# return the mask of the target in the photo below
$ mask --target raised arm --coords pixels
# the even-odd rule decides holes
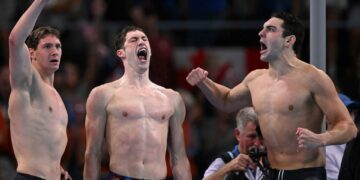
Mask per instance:
[[[251,104],[251,97],[250,92],[248,88],[245,84],[245,80],[248,78],[245,78],[243,82],[239,84],[235,87],[231,89],[215,82],[208,78],[207,79],[208,72],[200,68],[196,68],[191,71],[188,75],[186,79],[191,86],[197,85],[204,94],[209,101],[216,107],[222,110],[230,112],[239,109],[243,107],[250,106]]]
[[[106,122],[106,118],[105,103],[106,99],[99,89],[95,88],[91,92],[87,101],[86,110],[87,114],[85,123],[86,133],[86,148],[85,155],[84,174],[84,179],[89,180],[97,180],[99,177],[100,164],[102,155],[102,146],[104,139],[105,128]]]
[[[170,119],[169,126],[168,145],[168,149],[170,156],[170,162],[172,170],[173,175],[175,180],[192,180],[191,175],[189,162],[186,153],[182,126],[185,116],[185,106],[183,101],[181,97],[178,93],[173,92],[173,97],[171,97],[175,103],[175,111],[174,115]]]
[[[25,12],[18,21],[15,26],[12,30],[9,37],[9,61],[10,77],[10,81],[12,88],[26,89],[30,86],[32,76],[31,75],[32,69],[29,51],[25,43],[26,39],[33,29],[35,25],[36,21],[45,5],[50,0],[35,0],[31,5]]]

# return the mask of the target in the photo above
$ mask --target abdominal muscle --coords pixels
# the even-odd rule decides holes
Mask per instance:
[[[46,129],[46,127],[40,127],[39,124],[33,123],[23,123],[20,128],[15,125],[11,126],[11,134],[14,151],[18,164],[17,171],[23,173],[28,174],[42,178],[47,179],[60,179],[60,164],[61,158],[66,146],[67,141],[66,130],[65,128],[59,128],[49,127],[53,130]]]
[[[267,150],[268,157],[272,168],[289,170],[305,168],[316,167],[324,166],[324,152],[323,148],[303,149],[298,148],[298,143],[297,138],[296,131],[298,127],[302,127],[306,128],[301,121],[301,120],[293,118],[291,123],[282,121],[289,121],[289,118],[279,118],[278,116],[276,120],[267,119],[267,122],[261,122],[260,123],[261,129],[264,137],[265,143]],[[267,123],[263,125],[261,125],[262,123]]]
[[[142,118],[138,119],[134,119],[130,121],[108,120],[106,141],[109,149],[110,161],[110,170],[116,174],[142,179],[163,179],[166,175],[166,164],[165,157],[167,142],[167,131],[168,123],[157,123],[156,120],[149,118]]]

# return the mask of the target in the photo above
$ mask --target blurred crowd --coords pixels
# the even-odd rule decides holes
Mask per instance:
[[[93,87],[116,79],[122,75],[123,71],[122,63],[115,55],[113,45],[113,39],[115,35],[124,25],[133,24],[144,29],[149,38],[152,50],[152,55],[150,71],[150,79],[159,85],[176,90],[181,93],[186,104],[187,112],[184,127],[186,147],[190,162],[194,179],[200,179],[207,167],[218,153],[231,148],[236,141],[233,136],[233,129],[235,125],[235,114],[221,112],[212,107],[199,91],[186,84],[185,77],[190,69],[199,66],[209,70],[209,75],[218,82],[230,86],[238,83],[243,77],[232,78],[225,75],[229,68],[216,66],[216,58],[204,51],[203,47],[230,47],[259,48],[258,33],[263,23],[273,11],[290,11],[297,15],[308,25],[309,17],[309,1],[291,0],[132,0],[52,0],[43,13],[36,26],[48,25],[59,29],[62,33],[61,38],[63,50],[63,54],[61,66],[55,76],[55,86],[62,97],[69,114],[68,134],[69,140],[63,159],[63,167],[69,171],[73,179],[82,179],[82,172],[84,160],[85,142],[84,122],[85,118],[85,105],[88,94]],[[360,42],[360,1],[354,0],[327,0],[327,72],[335,82],[340,91],[355,99],[360,99]],[[10,93],[8,62],[8,35],[15,22],[30,4],[33,0],[2,0],[0,8],[0,170],[0,179],[8,179],[14,175],[16,166],[12,152],[9,131],[9,119],[7,113],[8,98]],[[192,47],[196,49],[195,54],[184,61],[191,62],[187,69],[179,69],[175,67],[174,52],[177,47]],[[309,45],[305,45],[300,56],[304,59],[309,59]],[[107,170],[107,155],[104,154],[102,171],[106,174]],[[232,27],[219,27],[218,23],[225,23]],[[260,60],[255,56],[252,60],[255,64]],[[260,68],[260,64],[251,68]],[[309,34],[305,43],[309,42]]]

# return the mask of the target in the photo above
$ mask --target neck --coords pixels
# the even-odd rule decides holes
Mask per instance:
[[[34,64],[35,68],[39,74],[41,78],[43,81],[44,82],[49,85],[52,86],[53,86],[54,80],[54,71],[50,71],[50,70],[43,69],[35,64],[35,66]]]
[[[151,82],[148,75],[148,71],[147,71],[143,73],[138,73],[133,71],[129,72],[125,71],[124,76],[122,78],[125,83],[126,81],[126,84],[137,87],[143,87],[147,86]]]
[[[296,68],[296,64],[299,59],[297,59],[294,53],[282,53],[278,58],[271,61],[269,61],[269,69],[271,74],[275,76],[281,76],[286,74],[291,71],[295,66]]]

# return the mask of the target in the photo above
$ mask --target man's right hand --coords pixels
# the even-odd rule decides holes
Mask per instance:
[[[250,157],[247,155],[245,154],[241,154],[239,155],[235,158],[229,162],[229,164],[231,168],[229,168],[233,171],[235,170],[239,170],[243,171],[247,168],[252,164],[254,164]]]
[[[203,69],[198,67],[199,68],[194,69],[190,72],[186,78],[187,82],[192,86],[196,85],[201,82],[205,79],[207,78],[208,74],[208,72],[204,70]]]

